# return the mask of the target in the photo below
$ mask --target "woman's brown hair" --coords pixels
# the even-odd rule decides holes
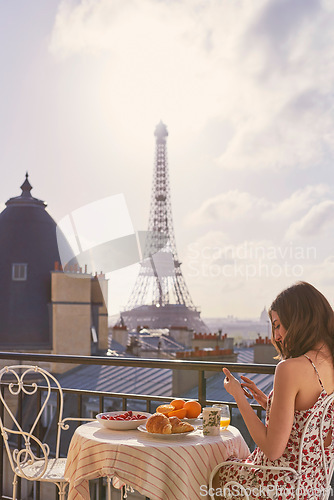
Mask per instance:
[[[272,320],[272,311],[276,312],[286,332],[283,342],[276,342],[274,336],[274,328],[272,324],[272,342],[280,357],[286,359],[300,356],[312,349],[321,342],[327,344],[330,350],[334,365],[334,315],[333,310],[326,298],[311,284],[304,282],[299,282],[282,291],[273,302],[269,310],[270,319]]]

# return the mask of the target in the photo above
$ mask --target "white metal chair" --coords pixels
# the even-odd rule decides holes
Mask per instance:
[[[67,430],[69,426],[68,421],[90,421],[95,419],[83,418],[63,418],[64,401],[62,388],[56,378],[51,374],[38,366],[24,365],[7,366],[0,370],[0,383],[9,383],[8,388],[10,400],[6,401],[0,390],[0,400],[4,410],[4,419],[0,418],[0,426],[10,465],[14,473],[13,486],[13,500],[16,500],[17,484],[17,477],[25,478],[30,481],[40,481],[53,483],[58,487],[59,499],[64,500],[68,483],[64,477],[66,458],[60,458],[60,446],[61,430]],[[52,386],[56,388],[59,401],[59,406],[57,422],[55,458],[50,458],[50,450],[48,444],[44,443],[35,435],[36,431],[50,399]],[[23,430],[15,415],[17,407],[17,402],[20,396],[31,396],[37,393],[38,386],[36,382],[37,377],[42,380],[46,395],[42,402],[41,407],[33,423],[28,425],[31,428],[27,431]],[[18,448],[12,449],[11,442],[15,439],[18,443]]]
[[[209,482],[209,495],[212,500],[215,500],[213,485],[213,479],[219,469],[224,466],[229,465],[236,467],[251,468],[256,470],[283,471],[293,474],[297,479],[295,493],[295,500],[300,498],[299,493],[302,493],[300,489],[303,471],[302,466],[303,453],[306,434],[310,427],[315,425],[319,425],[319,423],[314,423],[315,418],[320,417],[320,442],[319,448],[321,453],[319,456],[319,466],[322,470],[325,478],[325,487],[323,493],[322,500],[328,500],[331,489],[330,485],[334,469],[334,455],[331,456],[329,460],[326,458],[323,433],[324,424],[328,413],[330,409],[333,411],[330,429],[332,432],[332,443],[334,443],[334,410],[332,406],[334,402],[334,392],[323,400],[322,404],[313,410],[306,422],[302,434],[299,449],[297,469],[286,467],[282,467],[264,466],[248,463],[232,461],[226,461],[219,464],[211,471]],[[244,496],[245,500],[249,500],[249,496],[246,488],[236,481],[232,480],[222,485],[227,489],[234,486],[238,488],[240,493]]]

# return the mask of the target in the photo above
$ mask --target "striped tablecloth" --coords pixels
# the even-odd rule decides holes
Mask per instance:
[[[249,449],[239,431],[231,426],[219,436],[204,436],[200,429],[188,435],[173,435],[169,437],[163,437],[141,432],[139,430],[117,431],[102,428],[97,421],[80,426],[75,432],[70,444],[64,477],[70,482],[68,496],[68,500],[90,500],[88,483],[90,479],[109,476],[113,478],[114,486],[119,487],[123,484],[127,484],[143,495],[153,500],[202,500],[206,498],[205,493],[211,470],[220,462],[231,456],[245,458],[250,454]]]

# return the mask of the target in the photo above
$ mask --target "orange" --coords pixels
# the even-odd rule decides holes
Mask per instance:
[[[186,409],[186,413],[187,418],[194,418],[198,417],[201,412],[202,409],[200,404],[199,402],[194,400],[189,400],[191,401],[187,401],[184,405],[184,409]]]
[[[175,407],[176,410],[182,409],[184,407],[185,401],[182,399],[174,399],[170,404]]]
[[[156,412],[165,414],[166,415],[170,412],[176,409],[175,408],[175,407],[171,405],[167,404],[163,405],[161,405],[157,407]]]
[[[179,409],[177,409],[168,413],[168,417],[170,417],[174,416],[180,418],[178,419],[182,419],[185,418],[187,414],[187,410],[183,408]]]

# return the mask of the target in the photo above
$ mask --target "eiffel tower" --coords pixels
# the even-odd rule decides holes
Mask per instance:
[[[155,162],[148,229],[143,246],[144,252],[139,273],[125,311],[121,313],[122,320],[128,328],[135,329],[139,327],[156,328],[186,327],[197,332],[205,332],[207,328],[192,301],[181,270],[181,263],[178,258],[174,234],[170,195],[166,140],[168,133],[166,125],[161,122],[155,128],[156,145]]]

